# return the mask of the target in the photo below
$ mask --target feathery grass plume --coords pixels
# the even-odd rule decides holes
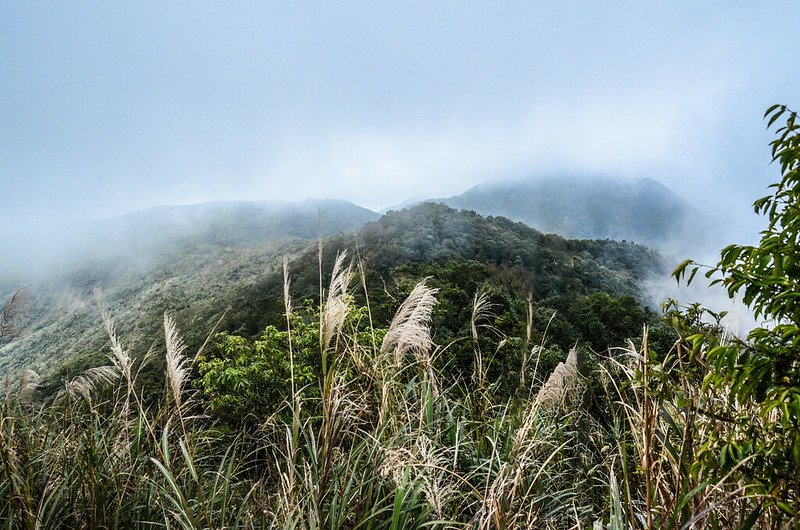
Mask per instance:
[[[474,294],[472,313],[470,322],[471,326],[472,337],[474,341],[478,341],[478,331],[479,321],[491,318],[493,316],[492,309],[493,305],[490,299],[490,293],[487,291],[479,291]]]
[[[326,351],[330,346],[332,339],[339,334],[349,311],[350,305],[347,297],[349,285],[352,278],[352,266],[343,266],[347,256],[346,250],[337,255],[334,265],[322,319],[323,344]]]
[[[40,375],[35,371],[31,369],[26,369],[21,376],[19,384],[19,395],[21,400],[26,401],[32,398],[38,388],[40,380]]]
[[[536,403],[548,407],[555,407],[561,404],[569,392],[575,389],[576,385],[579,380],[578,359],[577,348],[572,348],[568,354],[565,362],[559,362],[554,370],[537,394],[536,399]]]
[[[493,305],[490,300],[488,291],[479,291],[474,294],[472,312],[470,322],[474,353],[474,368],[472,377],[473,381],[476,386],[482,386],[485,380],[483,357],[478,340],[478,331],[479,321],[489,319],[493,315],[491,311]]]
[[[425,285],[425,279],[417,284],[398,309],[392,321],[381,345],[380,353],[394,352],[395,366],[401,366],[404,356],[409,352],[427,354],[433,344],[430,333],[432,307],[437,303],[435,296],[438,290]]]
[[[114,323],[112,319],[105,309],[101,309],[101,317],[105,328],[111,342],[111,354],[109,357],[112,362],[119,370],[129,387],[132,385],[132,360],[130,354],[123,347],[117,336]]]
[[[186,347],[174,321],[166,312],[164,315],[164,323],[166,350],[166,370],[167,382],[177,409],[180,410],[182,403],[182,390],[190,370],[188,362],[184,354]]]
[[[19,333],[18,323],[24,317],[27,306],[31,303],[25,288],[22,288],[17,290],[3,307],[0,313],[0,344],[12,339]]]
[[[290,280],[288,261],[288,256],[284,256],[283,261],[283,284],[284,304],[285,312],[287,317],[292,314],[292,306],[290,294],[291,278]]]
[[[91,403],[92,397],[100,387],[117,383],[120,376],[119,369],[115,366],[101,366],[91,368],[86,370],[66,383],[66,391],[71,396],[81,396]]]

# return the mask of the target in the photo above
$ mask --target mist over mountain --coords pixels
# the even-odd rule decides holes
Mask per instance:
[[[504,182],[489,182],[473,187],[461,195],[435,200],[456,208],[473,210],[484,215],[499,215],[524,223],[545,233],[555,233],[569,238],[626,240],[672,252],[685,253],[689,241],[693,247],[701,247],[711,240],[706,227],[700,232],[696,227],[710,225],[703,215],[677,194],[653,179],[630,180],[610,178],[552,176]]]
[[[351,230],[378,217],[376,213],[346,201],[327,199],[307,199],[303,201],[238,201],[155,207],[111,218],[88,222],[33,228],[24,232],[0,236],[0,292],[43,276],[48,277],[88,266],[148,263],[157,258],[199,245],[236,246],[283,239],[324,237]]]
[[[55,228],[37,233],[10,236],[0,239],[0,296],[5,301],[15,289],[25,286],[30,302],[23,336],[0,348],[0,369],[31,364],[46,371],[83,351],[99,350],[105,338],[99,311],[100,304],[119,317],[122,329],[139,337],[157,333],[159,318],[165,311],[179,312],[192,323],[191,330],[207,333],[235,290],[244,288],[273,264],[276,255],[291,254],[304,246],[303,241],[350,231],[379,216],[373,212],[345,201],[308,199],[300,202],[224,202],[182,206],[163,206],[104,220]]]
[[[679,196],[654,180],[551,178],[481,184],[459,195],[438,201],[450,207],[420,204],[383,216],[345,201],[310,199],[298,202],[217,202],[180,206],[162,206],[104,220],[48,228],[0,237],[0,292],[4,297],[26,284],[32,299],[28,334],[0,350],[0,366],[60,361],[84,350],[99,349],[105,338],[98,319],[99,302],[120,316],[124,327],[138,337],[155,334],[160,315],[166,310],[179,315],[191,338],[198,338],[229,305],[235,314],[225,322],[229,329],[246,329],[253,333],[264,323],[262,309],[278,304],[281,278],[277,270],[278,257],[303,252],[307,240],[344,234],[328,245],[342,250],[356,240],[366,261],[373,265],[373,280],[387,286],[403,263],[431,264],[438,261],[469,260],[487,264],[499,258],[504,268],[519,266],[525,252],[541,257],[549,246],[563,247],[564,257],[545,274],[530,262],[519,271],[521,290],[529,289],[539,299],[558,295],[557,285],[573,283],[582,289],[599,290],[616,296],[635,295],[647,305],[657,297],[644,291],[664,280],[652,268],[661,258],[644,254],[635,246],[614,246],[613,241],[596,248],[639,263],[634,273],[619,274],[626,262],[579,258],[590,243],[569,242],[569,238],[636,242],[665,251],[685,252],[686,241],[699,242],[699,233],[687,231],[702,221],[702,215]],[[303,275],[316,275],[315,259],[308,258],[309,265]],[[594,263],[582,277],[570,279],[588,263]],[[495,281],[496,267],[480,281]],[[312,288],[307,295],[316,292],[316,281],[304,280]],[[472,210],[491,219],[448,208]],[[264,281],[273,287],[258,293]],[[564,237],[545,238],[542,232]],[[539,278],[531,285],[524,278]]]
[[[176,317],[191,347],[200,345],[227,307],[231,309],[222,323],[223,329],[252,334],[282,315],[282,256],[292,256],[292,285],[296,298],[314,300],[319,287],[315,241],[320,211],[324,235],[341,234],[323,241],[326,270],[337,252],[349,250],[351,257],[361,256],[367,272],[373,310],[377,318],[390,319],[396,298],[402,297],[407,286],[425,277],[443,288],[442,303],[466,312],[476,289],[489,288],[508,304],[529,291],[540,303],[564,310],[555,325],[563,330],[565,347],[582,335],[568,319],[577,298],[600,292],[613,296],[632,296],[642,299],[644,281],[664,270],[657,254],[641,246],[610,241],[570,241],[500,217],[490,218],[440,205],[424,204],[376,219],[378,215],[346,202],[305,203],[266,207],[248,202],[160,208],[93,225],[98,233],[115,234],[116,227],[125,226],[135,248],[147,249],[148,261],[117,258],[84,262],[43,277],[29,288],[34,301],[26,334],[0,349],[0,369],[18,369],[29,365],[48,373],[60,368],[63,376],[100,362],[107,338],[100,319],[100,305],[114,316],[119,332],[138,348],[148,349],[166,311]],[[111,246],[98,253],[110,258]]]

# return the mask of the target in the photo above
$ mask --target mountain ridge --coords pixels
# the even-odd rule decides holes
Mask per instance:
[[[318,230],[324,238],[351,229],[378,218],[379,214],[350,202],[337,199],[309,199],[298,201],[216,201],[184,205],[160,205],[103,219],[48,227],[39,227],[26,231],[0,236],[0,248],[13,249],[0,255],[0,279],[0,295],[22,284],[27,284],[43,274],[52,275],[54,270],[65,272],[88,262],[137,259],[143,259],[153,254],[162,254],[174,247],[213,241],[219,244],[236,244],[297,237],[316,238]]]
[[[0,266],[0,295],[4,301],[15,290],[25,285],[31,302],[28,311],[27,332],[9,344],[0,344],[0,370],[32,364],[40,368],[102,345],[105,339],[100,318],[100,306],[121,317],[120,330],[141,335],[156,335],[160,315],[166,311],[182,313],[198,330],[219,316],[233,290],[250,282],[275,264],[277,255],[295,253],[306,241],[317,238],[318,229],[324,237],[350,231],[379,215],[347,202],[332,200],[281,204],[266,208],[253,202],[215,203],[137,211],[116,218],[62,245],[77,244],[79,249],[56,249],[37,266],[20,271],[10,271],[7,266]],[[175,216],[183,219],[179,226],[170,225]],[[24,266],[25,254],[21,253],[16,257]],[[79,245],[86,245],[89,251],[83,253]],[[4,245],[14,245],[14,241],[0,241]],[[10,262],[7,253],[0,261]]]
[[[483,182],[458,195],[424,201],[444,204],[457,209],[468,209],[484,215],[498,215],[524,223],[545,233],[555,233],[568,238],[626,240],[650,246],[669,253],[681,251],[689,235],[697,240],[698,235],[694,227],[708,225],[706,217],[674,191],[653,178],[627,179],[606,176],[596,177],[584,175],[558,176],[549,175],[536,177]],[[708,234],[700,234],[701,238],[708,239]]]

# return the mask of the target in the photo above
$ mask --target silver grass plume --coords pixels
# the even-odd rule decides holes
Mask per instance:
[[[284,288],[284,302],[285,310],[287,317],[292,314],[292,307],[290,293],[290,288],[291,282],[289,274],[288,257],[284,256],[283,264]]]
[[[493,316],[491,310],[493,306],[489,298],[489,292],[485,291],[480,292],[476,292],[474,297],[472,314],[471,319],[471,326],[472,336],[474,341],[478,341],[478,322],[481,320],[487,319]]]
[[[486,290],[482,292],[478,291],[474,296],[472,313],[470,323],[475,355],[473,375],[473,381],[479,385],[483,383],[484,379],[484,372],[482,352],[478,343],[478,321],[489,319],[492,315],[491,309],[492,305],[489,298],[489,294]]]
[[[166,349],[166,372],[168,385],[173,397],[177,408],[180,409],[182,402],[182,389],[189,372],[189,365],[184,353],[186,347],[178,332],[177,326],[171,317],[165,313],[164,318],[164,322]]]
[[[578,353],[576,348],[572,348],[569,353],[565,361],[558,364],[548,379],[541,388],[537,394],[536,399],[536,403],[546,406],[557,406],[563,401],[569,391],[575,388],[579,378]]]
[[[0,310],[0,344],[14,338],[20,331],[17,326],[19,320],[23,318],[30,301],[25,288],[21,288],[16,291],[8,302]]]
[[[90,401],[93,395],[99,387],[116,383],[120,375],[119,369],[115,366],[102,366],[98,367],[90,368],[66,383],[66,390],[69,395],[74,396],[81,396]]]
[[[425,285],[425,279],[417,284],[398,309],[383,340],[381,347],[381,354],[394,350],[395,363],[398,367],[407,353],[412,352],[419,354],[425,354],[429,351],[433,344],[430,334],[431,316],[432,310],[437,301],[434,295],[439,291]]]
[[[103,309],[101,309],[101,317],[105,328],[111,342],[111,354],[109,357],[113,364],[117,367],[129,386],[132,384],[132,360],[128,352],[123,348],[121,343],[118,338],[113,321],[108,313]]]
[[[349,311],[350,305],[347,297],[347,293],[352,277],[352,266],[343,266],[347,255],[346,251],[337,255],[334,265],[322,319],[324,347],[328,348],[333,338],[340,332]]]
[[[23,372],[19,385],[19,395],[22,400],[27,400],[31,398],[39,386],[40,376],[35,370],[28,369]]]

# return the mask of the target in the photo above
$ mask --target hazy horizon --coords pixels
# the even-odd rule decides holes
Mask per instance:
[[[773,36],[787,34],[800,13],[799,3],[615,3],[613,8],[592,3],[410,4],[395,6],[359,3],[342,6],[240,2],[235,3],[71,3],[7,4],[0,25],[0,234],[27,227],[104,218],[160,205],[229,200],[301,199],[312,196],[347,200],[375,211],[413,199],[452,196],[484,181],[550,174],[602,174],[623,178],[652,177],[725,222],[756,226],[749,204],[776,178],[777,169],[769,166],[768,133],[760,116],[772,102],[794,104],[800,83],[800,68],[789,45]]]
[[[451,196],[410,196],[381,207],[370,207],[345,198],[330,196],[308,196],[293,198],[249,198],[211,199],[194,202],[182,202],[160,203],[138,207],[131,210],[122,210],[104,215],[75,218],[64,221],[46,219],[41,222],[12,228],[0,227],[0,236],[17,236],[51,228],[58,225],[78,228],[86,224],[102,223],[116,219],[163,209],[232,203],[275,205],[298,205],[310,202],[341,201],[381,214],[396,209],[403,209],[422,202],[449,199],[488,185],[502,184],[511,186],[553,179],[559,179],[559,175],[549,174],[526,177],[516,177],[504,179],[494,179],[479,181],[462,189],[454,190]],[[568,186],[571,180],[590,182],[609,179],[622,183],[629,181],[635,183],[644,180],[653,180],[661,185],[665,183],[649,177],[627,177],[617,178],[607,175],[578,175],[563,175]],[[671,191],[676,193],[682,199],[686,199],[677,191],[667,187]],[[697,208],[697,205],[687,201],[691,206]]]

